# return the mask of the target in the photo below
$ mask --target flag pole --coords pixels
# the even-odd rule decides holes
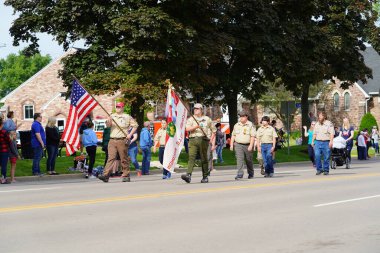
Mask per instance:
[[[178,99],[181,101],[185,108],[191,116],[194,119],[198,126],[200,126],[199,122],[198,121],[188,108],[184,102],[180,97],[180,96],[177,95]],[[172,85],[169,79],[165,81],[168,83],[169,83],[169,89],[172,90]],[[200,127],[201,130],[203,134],[207,137],[207,135],[204,131],[202,127]]]
[[[108,116],[115,124],[118,128],[125,136],[126,137],[129,135],[124,132],[124,131],[119,125],[111,116],[106,110],[92,94],[87,91],[87,92],[98,104]],[[84,87],[77,78],[73,75],[72,75],[73,77],[78,83],[80,85],[84,88]]]

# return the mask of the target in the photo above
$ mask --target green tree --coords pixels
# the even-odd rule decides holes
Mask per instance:
[[[219,0],[169,1],[135,0],[127,1],[71,1],[67,0],[27,2],[20,0],[6,0],[5,4],[11,6],[20,14],[11,27],[10,31],[14,39],[14,45],[18,45],[20,41],[26,41],[31,44],[24,52],[28,54],[38,51],[38,41],[36,37],[36,32],[42,32],[50,34],[66,49],[74,42],[81,39],[90,47],[86,50],[79,50],[64,61],[65,68],[61,73],[66,85],[70,88],[73,73],[86,84],[87,88],[97,93],[108,93],[120,90],[124,96],[132,105],[132,111],[141,117],[141,110],[145,101],[162,99],[166,93],[161,89],[165,89],[164,80],[170,79],[179,92],[184,92],[186,88],[200,85],[208,80],[202,69],[215,59],[211,56],[222,49],[227,39],[223,32],[215,28],[221,15]]]
[[[25,56],[19,52],[18,54],[12,54],[8,55],[5,59],[0,59],[0,97],[3,97],[9,93],[36,73],[45,66],[51,61],[51,57],[49,55],[45,56],[41,56],[40,54],[36,54],[30,57]]]
[[[362,130],[367,129],[370,133],[371,131],[373,126],[376,126],[378,129],[378,124],[374,116],[370,113],[366,113],[362,118],[361,120],[360,127],[359,129]]]
[[[342,88],[347,87],[360,79],[365,84],[367,79],[372,77],[372,71],[365,64],[364,59],[360,52],[366,48],[366,42],[372,45],[376,51],[380,51],[380,29],[376,26],[377,12],[373,11],[372,2],[378,1],[356,0],[322,0],[318,1],[273,1],[279,17],[281,25],[273,36],[275,40],[283,40],[282,47],[277,48],[278,54],[269,55],[274,65],[273,69],[275,74],[280,77],[287,89],[292,91],[297,96],[301,96],[302,120],[302,125],[308,125],[308,100],[310,87],[324,80],[332,80],[334,76],[343,81]]]

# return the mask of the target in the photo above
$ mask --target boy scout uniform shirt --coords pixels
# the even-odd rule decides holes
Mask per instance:
[[[244,123],[239,122],[235,124],[232,134],[234,137],[235,135],[235,142],[242,144],[250,144],[251,137],[255,137],[256,135],[256,130],[252,122],[248,121],[247,122],[243,124]]]
[[[200,116],[202,117],[195,117],[199,124],[202,129],[203,129],[204,133],[202,131],[200,128],[195,129],[195,130],[190,132],[189,137],[189,138],[200,137],[205,137],[210,138],[206,135],[208,135],[208,131],[211,130],[211,133],[216,133],[216,128],[209,117],[205,116]],[[192,117],[188,119],[186,124],[186,128],[191,127],[193,127],[197,125],[197,123],[194,119],[193,117]]]
[[[166,142],[166,129],[164,129],[160,128],[157,132],[155,137],[154,140],[155,142],[158,141],[160,146],[165,146]]]
[[[257,137],[260,141],[260,143],[273,143],[273,138],[277,138],[278,136],[274,128],[273,127],[268,125],[267,127],[262,126],[258,129],[257,133]]]
[[[119,129],[115,123],[116,122],[119,126],[120,126],[127,135],[129,127],[137,128],[138,126],[137,122],[130,116],[130,115],[122,113],[124,114],[112,114],[111,116],[114,121],[116,121],[114,122],[112,122],[110,138],[126,138],[126,137],[123,132]]]
[[[316,136],[315,140],[322,141],[330,141],[330,137],[332,133],[333,135],[335,132],[332,122],[326,120],[321,124],[319,121],[315,124],[314,129],[314,135]]]

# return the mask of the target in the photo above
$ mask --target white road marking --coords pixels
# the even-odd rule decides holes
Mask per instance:
[[[20,192],[33,191],[48,190],[56,189],[60,189],[62,187],[52,187],[48,188],[34,188],[26,189],[14,190],[10,190],[0,191],[0,193],[5,193]]]
[[[369,199],[376,198],[380,197],[380,195],[373,195],[375,196],[371,196],[359,198],[351,199],[339,201],[327,203],[322,204],[314,205],[314,207],[321,207],[326,206],[339,204],[344,203],[357,201]]]

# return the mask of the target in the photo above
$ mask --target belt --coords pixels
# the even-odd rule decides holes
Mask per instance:
[[[237,144],[244,145],[250,145],[250,143],[242,143],[236,142]]]
[[[122,140],[126,139],[126,137],[122,137],[120,138],[111,138],[109,139],[116,140]]]
[[[164,148],[165,146],[166,145],[161,145],[159,146]]]
[[[317,140],[315,141],[324,142],[329,142],[331,140]]]
[[[194,137],[189,137],[189,139],[202,138],[206,137],[204,136],[198,136]]]

